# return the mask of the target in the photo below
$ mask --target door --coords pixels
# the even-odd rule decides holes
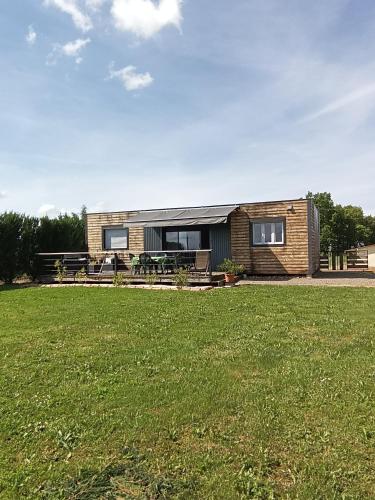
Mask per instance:
[[[217,266],[222,263],[225,258],[231,259],[231,249],[230,226],[229,222],[224,224],[217,224],[210,226],[209,235],[210,233],[210,247],[212,250],[212,263],[211,263],[213,271],[217,270]]]

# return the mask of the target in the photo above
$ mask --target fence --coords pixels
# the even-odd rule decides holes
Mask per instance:
[[[96,255],[95,257],[86,252],[74,253],[70,252],[54,253],[41,253],[37,254],[38,262],[38,275],[54,277],[57,275],[57,265],[60,265],[63,270],[66,277],[74,277],[82,273],[90,277],[98,277],[113,276],[120,272],[120,273],[139,275],[153,272],[158,275],[173,274],[180,268],[187,270],[192,275],[203,274],[212,277],[211,262],[212,250],[199,250],[181,251],[151,251],[146,253],[147,258],[143,260],[140,257],[127,252],[126,258],[116,253],[102,252],[100,256]]]
[[[342,254],[329,253],[320,257],[320,270],[368,270],[368,251],[360,249],[354,249],[346,251]]]

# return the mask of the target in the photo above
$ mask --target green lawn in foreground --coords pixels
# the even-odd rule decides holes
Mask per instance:
[[[128,289],[70,288],[0,289],[0,498],[182,498],[191,499],[274,498],[373,498],[375,490],[375,402],[375,289],[254,286],[208,292],[149,291]]]

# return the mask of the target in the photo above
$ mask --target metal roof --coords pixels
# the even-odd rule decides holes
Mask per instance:
[[[134,226],[149,227],[159,227],[184,226],[208,224],[213,224],[226,223],[230,214],[239,207],[236,205],[228,205],[226,206],[219,206],[192,208],[170,209],[141,211],[137,214],[131,217],[124,223],[124,227]]]

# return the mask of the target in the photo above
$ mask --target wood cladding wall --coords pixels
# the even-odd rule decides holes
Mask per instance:
[[[241,205],[239,209],[231,215],[231,228],[232,256],[235,261],[245,266],[247,272],[253,274],[273,275],[294,274],[310,274],[309,256],[308,213],[309,202],[304,200],[281,202],[270,202]],[[285,218],[285,245],[279,246],[252,246],[252,222],[268,218]],[[293,206],[293,210],[288,210],[289,206]]]
[[[126,222],[132,215],[136,215],[138,212],[114,212],[110,213],[91,213],[87,214],[87,236],[88,250],[91,255],[95,257],[100,257],[105,250],[103,248],[103,229],[107,227],[116,226],[120,226]],[[144,251],[144,231],[143,227],[131,227],[129,230],[129,250],[123,251],[116,251],[119,257],[127,263],[131,262],[128,256],[129,252],[136,254]],[[108,253],[114,253],[109,251],[108,251]]]

